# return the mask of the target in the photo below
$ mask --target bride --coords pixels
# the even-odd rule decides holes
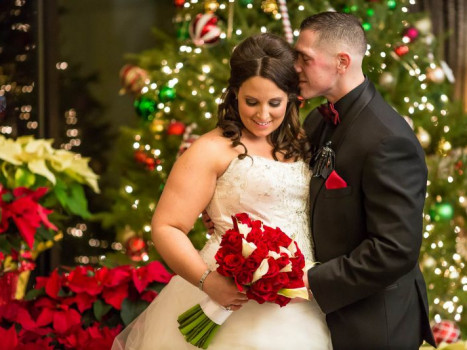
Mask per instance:
[[[136,319],[115,339],[112,349],[197,349],[187,342],[178,329],[177,317],[203,299],[207,295],[220,305],[234,311],[220,328],[209,346],[210,350],[229,349],[292,349],[325,350],[332,347],[324,316],[314,300],[292,302],[284,307],[271,303],[259,304],[238,290],[232,280],[217,273],[214,257],[222,235],[232,224],[231,215],[244,211],[269,226],[279,227],[298,243],[306,259],[313,260],[307,204],[310,174],[306,161],[308,157],[305,140],[298,117],[298,78],[294,69],[294,51],[282,38],[271,34],[262,34],[247,38],[235,48],[230,59],[231,75],[228,87],[219,106],[217,128],[200,137],[177,161],[172,170],[153,217],[152,236],[155,246],[167,264],[177,274],[140,316]],[[205,208],[215,226],[215,232],[200,252],[194,248],[187,236],[195,221]]]

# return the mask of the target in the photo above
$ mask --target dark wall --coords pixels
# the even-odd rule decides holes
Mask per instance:
[[[96,98],[103,104],[104,110],[102,118],[109,118],[115,126],[125,124],[135,118],[130,96],[120,96],[118,92],[120,88],[119,75],[119,70],[125,63],[124,56],[128,53],[138,53],[145,49],[157,47],[155,40],[152,36],[151,30],[154,26],[172,33],[172,18],[174,9],[173,2],[169,0],[59,0],[60,14],[59,18],[60,26],[60,57],[72,63],[82,64],[82,74],[98,73],[99,82],[93,85],[91,91]]]

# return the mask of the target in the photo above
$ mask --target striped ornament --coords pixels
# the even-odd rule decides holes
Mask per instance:
[[[220,28],[216,25],[218,20],[218,19],[214,14],[210,13],[204,14],[198,14],[191,22],[189,28],[189,33],[192,40],[194,44],[198,46],[215,44],[219,39],[221,32]]]

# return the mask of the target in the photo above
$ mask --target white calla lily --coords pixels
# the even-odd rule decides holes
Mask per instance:
[[[278,259],[282,256],[280,254],[273,251],[269,251],[268,256],[273,258],[277,260]]]
[[[307,300],[309,300],[309,296],[306,287],[301,287],[303,288],[285,289],[287,288],[281,289],[279,290],[277,294],[290,298],[301,298]]]
[[[267,272],[269,269],[268,259],[264,259],[263,260],[260,265],[257,269],[253,274],[252,284],[253,283],[257,281],[263,277]]]
[[[290,248],[286,248],[281,246],[280,248],[280,252],[283,253],[287,254],[288,257],[292,257],[293,255],[289,249]],[[295,244],[294,247],[295,249]]]
[[[295,256],[296,252],[297,252],[297,248],[295,244],[294,245],[294,241],[292,241],[290,245],[289,245],[287,249],[288,249],[288,251],[292,254],[290,255]]]
[[[242,239],[242,255],[245,259],[249,257],[256,248],[257,248],[255,244],[251,242],[248,242],[244,239]]]
[[[292,264],[290,261],[287,265],[282,268],[279,272],[291,272],[292,270]]]
[[[237,222],[239,232],[245,237],[250,233],[251,229],[248,225]]]

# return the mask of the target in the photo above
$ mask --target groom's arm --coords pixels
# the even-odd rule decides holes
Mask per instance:
[[[329,313],[358,301],[384,289],[414,268],[418,260],[422,237],[422,214],[425,197],[427,172],[424,158],[412,139],[392,136],[383,141],[367,158],[364,165],[362,175],[363,202],[367,231],[361,234],[366,237],[355,249],[345,256],[341,256],[316,266],[307,272],[310,287],[314,297],[324,312]]]

